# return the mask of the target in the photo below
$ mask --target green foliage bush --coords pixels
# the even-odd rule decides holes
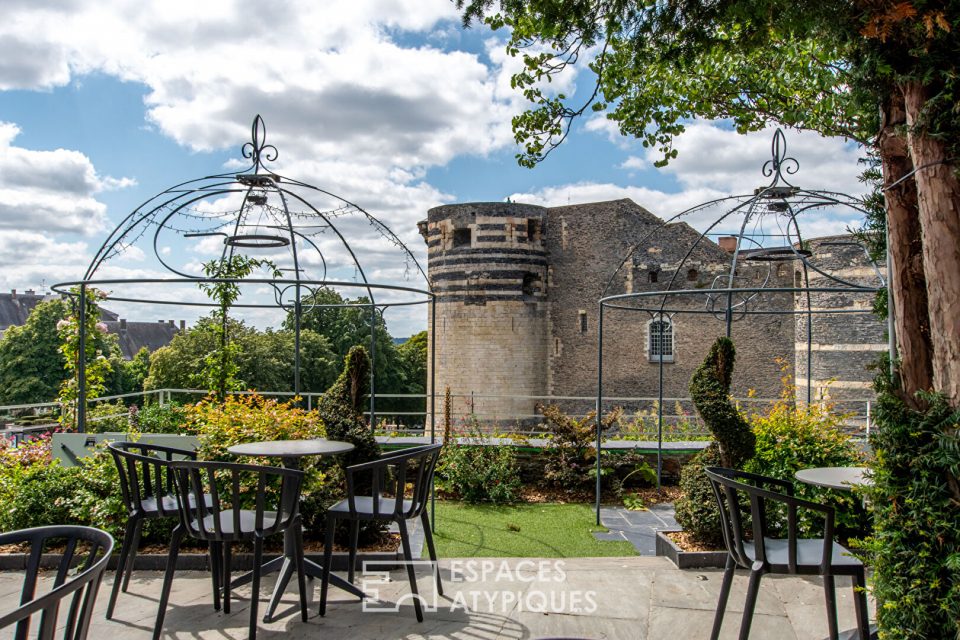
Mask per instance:
[[[730,387],[736,355],[734,344],[729,338],[722,337],[717,339],[704,361],[695,371],[691,379],[689,390],[691,398],[704,423],[714,436],[714,441],[718,444],[721,463],[726,468],[738,469],[754,455],[755,437],[749,425],[730,399]]]
[[[122,539],[127,514],[119,489],[119,480],[116,466],[105,445],[99,445],[92,455],[83,458],[77,467],[64,467],[51,457],[50,438],[43,438],[16,447],[0,446],[0,514],[0,531],[67,523],[94,526],[106,530],[118,540]],[[168,542],[174,522],[147,521],[142,536],[143,542]]]
[[[928,395],[922,397],[926,410],[914,410],[907,407],[887,378],[882,375],[877,381],[878,399],[874,416],[876,428],[870,437],[876,459],[873,465],[873,486],[866,491],[874,520],[874,533],[866,546],[867,557],[874,570],[873,593],[877,600],[877,615],[882,637],[893,640],[918,640],[930,638],[955,638],[960,636],[960,491],[960,411],[951,408],[942,396]]]
[[[327,435],[322,421],[316,411],[307,411],[293,405],[253,394],[249,395],[227,395],[222,404],[211,398],[184,408],[187,418],[187,428],[197,434],[199,440],[198,459],[279,465],[278,461],[256,457],[246,458],[233,456],[226,450],[231,446],[247,442],[319,438]],[[321,458],[308,455],[301,460],[301,469],[307,473],[303,489],[304,501],[301,506],[301,513],[305,523],[317,524],[322,522],[323,511],[330,503],[335,492],[341,490],[338,484],[328,493],[325,488],[337,477],[330,478]],[[252,499],[255,495],[255,485],[251,479],[248,486],[241,486],[241,491]],[[322,489],[322,496],[316,496],[311,493]]]
[[[361,346],[354,346],[348,351],[343,370],[335,382],[318,401],[317,410],[325,425],[329,439],[349,442],[355,445],[356,449],[341,457],[345,466],[366,462],[379,457],[381,450],[375,439],[374,433],[363,417],[364,403],[369,390],[370,360],[366,349]]]
[[[834,413],[832,406],[811,405],[797,406],[793,401],[792,387],[788,387],[783,399],[777,403],[766,413],[754,413],[750,420],[756,439],[756,452],[754,457],[744,468],[748,471],[793,482],[795,496],[835,506],[838,532],[842,534],[855,534],[862,529],[863,509],[859,506],[860,498],[847,491],[829,491],[795,480],[795,473],[804,468],[836,466],[856,466],[862,463],[862,458],[848,436],[841,429],[846,416]],[[822,514],[801,510],[798,514],[798,527],[801,535],[814,536],[822,535],[823,523]],[[768,523],[775,532],[786,528],[786,512],[782,510],[768,512]]]
[[[121,399],[111,402],[100,402],[88,407],[86,419],[86,431],[93,433],[117,432],[124,433],[128,432],[132,426],[130,411]]]
[[[735,347],[730,339],[722,337],[717,339],[706,358],[693,374],[690,385],[691,398],[703,421],[714,436],[714,442],[682,468],[680,485],[685,495],[676,502],[676,520],[694,538],[704,543],[717,544],[721,539],[719,513],[709,480],[703,472],[703,466],[715,465],[738,469],[754,455],[755,437],[749,426],[730,399],[730,388],[735,358]]]
[[[596,485],[596,447],[597,425],[594,411],[580,418],[569,416],[555,405],[547,406],[538,403],[537,409],[543,416],[549,442],[541,454],[544,458],[542,484],[549,488],[560,489],[572,495],[577,495],[595,491]],[[627,456],[601,456],[601,490],[619,496],[622,487],[617,472],[620,467],[631,467],[636,460]],[[609,432],[617,423],[621,416],[620,411],[613,411],[604,418],[601,425],[602,434]]]
[[[43,438],[17,447],[9,446],[4,439],[0,441],[0,485],[0,530],[4,531],[72,522],[68,501],[82,478],[81,469],[62,467],[51,458],[49,438]]]
[[[714,441],[705,449],[691,458],[689,462],[682,467],[679,486],[684,495],[675,502],[675,518],[684,530],[700,543],[720,548],[723,542],[720,519],[720,514],[710,482],[703,470],[706,466],[721,466],[721,459],[718,446]]]
[[[448,440],[442,450],[436,473],[438,489],[454,494],[469,503],[474,504],[487,502],[497,504],[511,503],[517,500],[521,484],[517,463],[515,447],[502,445],[483,445],[481,432],[475,428],[464,432],[451,434],[460,440]]]
[[[131,409],[131,414],[139,431],[143,433],[156,433],[171,434],[192,433],[196,425],[188,425],[188,409],[176,402],[164,405],[156,404],[150,404],[136,410]]]

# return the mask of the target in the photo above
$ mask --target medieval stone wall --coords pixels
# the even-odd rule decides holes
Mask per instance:
[[[885,328],[872,313],[873,293],[848,293],[811,292],[808,306],[813,312],[810,339],[810,365],[807,352],[808,322],[806,295],[797,296],[797,307],[795,360],[798,400],[806,401],[805,390],[809,374],[812,400],[834,403],[838,410],[862,413],[864,409],[862,399],[873,397],[872,379],[876,373],[870,368],[887,349]],[[805,244],[812,251],[806,276],[800,268],[795,273],[796,282],[801,283],[806,279],[811,289],[843,286],[828,277],[833,276],[853,285],[878,286],[879,274],[870,264],[861,247],[854,245],[850,236],[833,236],[814,239]]]
[[[733,282],[734,288],[788,288],[802,282],[795,260],[771,261],[740,253],[734,274],[730,273],[733,245],[722,248],[683,222],[668,225],[630,199],[553,208],[507,203],[460,204],[433,208],[419,228],[428,244],[429,277],[437,294],[437,393],[450,386],[456,415],[472,413],[487,419],[532,415],[537,399],[524,396],[584,397],[561,402],[566,410],[580,414],[592,408],[597,388],[598,300],[605,295],[644,293],[630,299],[631,310],[607,308],[604,313],[603,393],[610,406],[624,405],[631,410],[651,407],[649,402],[630,405],[621,398],[656,398],[661,388],[671,412],[674,398],[687,398],[690,377],[717,337],[726,334],[726,295],[710,292]],[[779,398],[783,369],[796,368],[798,387],[803,389],[807,378],[806,329],[805,301],[791,293],[737,294],[730,332],[738,350],[732,392],[739,397]],[[885,347],[883,328],[869,312],[872,294],[810,294],[814,316],[812,372],[815,396],[857,400],[870,396],[868,365]],[[869,268],[860,248],[839,243],[850,238],[825,238],[810,242],[815,268],[861,283],[876,285],[876,273]],[[673,337],[671,358],[650,357],[651,321],[669,318]],[[807,271],[811,287],[822,286],[826,279],[813,269]],[[857,310],[865,313],[836,315],[836,310]]]

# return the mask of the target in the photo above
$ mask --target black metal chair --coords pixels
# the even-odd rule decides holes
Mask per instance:
[[[794,497],[791,482],[755,474],[716,467],[707,467],[705,472],[710,481],[720,510],[723,536],[728,552],[728,557],[711,636],[715,640],[719,635],[734,573],[737,567],[751,570],[739,638],[743,640],[748,638],[761,577],[766,573],[822,576],[824,586],[830,639],[838,638],[834,576],[852,576],[854,584],[854,601],[859,635],[862,640],[869,638],[868,610],[865,589],[865,570],[863,564],[844,547],[833,540],[835,515],[832,507]],[[797,525],[798,508],[822,513],[824,517],[824,538],[798,538]],[[785,505],[787,517],[787,538],[770,538],[767,523],[768,502]],[[741,494],[748,499],[752,529],[748,537],[744,525],[744,510],[746,506],[740,499]]]
[[[194,451],[158,445],[134,442],[109,442],[108,447],[118,468],[121,494],[128,513],[128,517],[123,538],[114,581],[106,613],[106,619],[112,619],[119,591],[127,591],[140,541],[144,520],[159,518],[178,518],[178,511],[174,475],[170,472],[169,463],[178,460],[195,460],[197,456]],[[219,610],[219,599],[215,597],[215,608]],[[195,504],[195,496],[190,496],[190,505]],[[217,592],[217,583],[214,575],[214,591]],[[214,564],[212,552],[210,564]]]
[[[256,635],[260,582],[264,539],[292,528],[297,538],[295,557],[300,596],[301,618],[306,622],[307,616],[301,526],[298,506],[304,472],[292,469],[222,462],[181,461],[169,463],[177,478],[180,523],[173,532],[153,638],[159,640],[161,633],[180,544],[186,535],[212,543],[215,583],[222,584],[224,613],[230,613],[231,585],[231,543],[244,541],[252,542],[254,550],[250,612],[249,639],[254,640]],[[253,508],[244,508],[243,480],[244,476],[255,480],[256,488],[252,496]],[[188,507],[192,495],[209,495],[211,499]],[[271,500],[268,491],[277,493]]]
[[[109,534],[101,530],[85,526],[62,525],[32,528],[0,534],[0,545],[29,543],[30,548],[19,605],[16,609],[4,614],[0,613],[0,631],[16,624],[14,640],[26,640],[30,632],[31,619],[37,612],[41,614],[37,637],[44,640],[52,639],[59,625],[58,621],[61,603],[72,595],[66,622],[63,626],[63,640],[82,640],[86,638],[99,586],[113,550],[114,540]],[[42,553],[51,543],[64,548],[49,592],[36,596]],[[79,569],[73,576],[68,573],[78,565]]]
[[[363,521],[391,521],[397,523],[418,621],[424,620],[417,587],[406,520],[420,516],[430,557],[434,567],[437,592],[443,594],[436,553],[426,506],[442,444],[434,444],[385,453],[376,460],[346,467],[347,497],[334,505],[327,511],[325,552],[320,601],[320,616],[325,614],[334,533],[339,520],[349,520],[351,537],[349,552],[348,580],[353,583],[358,543],[359,523]],[[370,482],[363,485],[372,487],[369,495],[357,495],[358,478],[362,474],[371,474]],[[410,498],[406,497],[407,483],[412,483]],[[393,497],[383,496],[385,490]]]

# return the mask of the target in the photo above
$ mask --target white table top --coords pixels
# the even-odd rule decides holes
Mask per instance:
[[[872,484],[872,479],[869,474],[870,469],[866,467],[820,467],[800,470],[795,475],[796,479],[804,483],[827,488],[851,491],[855,485],[867,485]]]
[[[351,451],[356,447],[351,443],[325,439],[296,440],[281,440],[244,443],[228,447],[228,452],[235,455],[293,458],[315,455],[322,456],[336,455]]]

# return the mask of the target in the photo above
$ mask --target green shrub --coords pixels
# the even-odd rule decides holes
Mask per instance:
[[[248,395],[228,395],[222,404],[211,397],[194,405],[184,407],[187,420],[187,429],[196,433],[199,439],[198,456],[201,460],[239,461],[226,450],[231,446],[246,442],[321,438],[327,435],[323,424],[316,411],[307,411],[294,405],[252,394]],[[323,523],[323,512],[340,490],[339,486],[326,490],[330,482],[328,467],[320,457],[308,456],[301,459],[301,468],[307,475],[304,482],[301,512],[304,522],[315,526]],[[240,458],[241,462],[278,465],[278,461],[257,457]],[[255,484],[251,478],[248,485],[241,486],[241,492],[252,500],[255,495]],[[312,495],[312,491],[318,491],[323,495]],[[276,491],[277,487],[270,487],[269,491]]]
[[[695,456],[682,468],[680,486],[684,495],[676,502],[676,520],[694,538],[704,543],[718,544],[721,540],[719,512],[709,480],[703,471],[703,467],[712,465],[738,469],[754,455],[755,437],[747,423],[730,400],[730,387],[735,359],[735,347],[730,339],[722,337],[717,339],[706,358],[693,374],[689,388],[692,400],[704,423],[714,436],[714,441],[707,449]]]
[[[721,463],[725,468],[738,469],[754,455],[755,437],[749,425],[731,401],[730,396],[731,381],[736,354],[733,342],[728,338],[722,337],[717,339],[703,363],[696,369],[691,379],[689,390],[691,398],[704,423],[709,429],[718,445]]]
[[[192,431],[188,421],[188,411],[178,403],[171,403],[166,405],[154,404],[147,405],[135,412],[131,409],[131,413],[135,420],[138,430],[144,433],[178,434]]]
[[[878,399],[874,415],[876,428],[870,437],[876,459],[873,465],[873,486],[866,489],[874,523],[874,533],[866,547],[868,559],[874,570],[873,586],[881,637],[896,640],[919,640],[929,638],[956,638],[960,633],[960,519],[957,514],[960,501],[960,411],[951,408],[942,396],[924,395],[920,399],[925,408],[918,410],[907,408],[885,376],[877,379]]]
[[[816,405],[795,406],[791,392],[764,414],[756,413],[749,418],[756,438],[756,456],[744,467],[748,471],[792,482],[796,496],[817,502],[830,504],[836,508],[838,530],[847,534],[854,534],[862,529],[862,510],[859,506],[860,499],[848,491],[829,491],[795,480],[795,473],[804,468],[836,466],[855,466],[862,463],[862,458],[847,435],[841,429],[846,416],[832,412],[833,407]],[[801,535],[822,535],[823,515],[801,509],[798,513],[798,525]],[[768,513],[768,523],[775,532],[786,530],[786,510],[778,509]]]
[[[543,415],[549,443],[542,453],[544,457],[542,482],[546,487],[561,489],[570,494],[579,494],[594,491],[596,486],[596,447],[597,427],[594,411],[579,419],[565,414],[559,407],[538,404],[537,408]],[[601,489],[619,495],[621,486],[616,471],[617,467],[630,463],[622,457],[602,456],[601,461]],[[617,423],[621,416],[620,411],[613,411],[605,417],[601,425],[602,432],[607,432]]]
[[[5,447],[0,450],[0,514],[0,531],[66,523],[94,526],[105,530],[121,541],[127,514],[120,495],[118,474],[115,463],[103,444],[93,454],[82,459],[77,467],[64,467],[50,457],[50,439],[41,439],[16,447]],[[148,521],[141,538],[145,542],[167,542],[173,522]]]
[[[72,522],[68,501],[82,477],[81,469],[63,467],[51,459],[49,438],[44,438],[16,447],[4,444],[0,449],[0,531],[4,531]]]
[[[371,461],[379,457],[381,450],[375,439],[373,431],[362,415],[364,399],[369,391],[369,382],[370,360],[365,348],[361,346],[353,346],[346,356],[343,370],[335,382],[317,402],[317,411],[326,426],[327,435],[331,439],[349,442],[355,445],[355,449],[342,457],[341,463],[345,466]]]
[[[718,445],[711,443],[707,448],[694,456],[681,470],[679,486],[684,495],[675,504],[675,518],[682,528],[700,543],[718,547],[723,544],[719,511],[711,485],[703,470],[706,466],[719,466],[721,462]]]
[[[381,450],[372,429],[362,415],[365,398],[369,392],[370,361],[366,348],[354,345],[345,356],[344,367],[337,379],[318,401],[317,411],[323,421],[329,439],[353,443],[355,449],[344,455],[338,456],[336,472],[342,476],[344,467],[374,460],[380,456]],[[360,527],[361,539],[371,539],[379,536],[385,527],[379,522],[363,522]],[[372,474],[355,477],[355,491],[360,494],[370,492]],[[316,521],[312,521],[312,528],[319,531],[325,527],[319,519],[323,512],[318,512]],[[337,533],[338,539],[345,539],[346,527],[341,527]]]
[[[101,402],[88,408],[86,416],[86,430],[91,433],[98,433],[114,432],[127,433],[131,427],[131,416],[130,411],[121,399],[111,402]]]
[[[436,472],[437,484],[440,489],[455,494],[467,502],[473,504],[488,502],[496,504],[511,503],[517,499],[521,484],[514,447],[505,445],[483,445],[481,433],[475,430],[459,436],[466,439],[466,442],[448,441],[442,451]]]

